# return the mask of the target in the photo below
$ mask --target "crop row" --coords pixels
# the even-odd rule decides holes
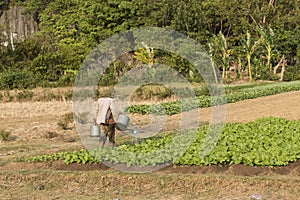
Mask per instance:
[[[108,148],[91,150],[82,150],[71,152],[62,152],[50,155],[41,155],[23,159],[23,161],[36,162],[51,160],[64,160],[66,164],[75,163],[99,163],[105,161],[118,164],[123,164],[128,166],[135,165],[156,165],[164,163],[172,163],[176,165],[195,165],[232,164],[238,164],[262,166],[283,166],[300,159],[300,121],[291,121],[280,118],[262,118],[249,123],[229,123],[224,126],[220,134],[216,134],[213,132],[209,132],[209,126],[202,126],[195,130],[191,130],[180,133],[176,133],[166,136],[156,137],[145,139],[133,144],[122,144],[112,149]]]
[[[271,84],[260,87],[250,88],[242,90],[235,92],[228,92],[224,95],[216,96],[218,95],[212,97],[204,95],[191,98],[187,98],[179,101],[167,102],[151,105],[134,105],[130,106],[126,109],[126,113],[150,114],[163,115],[171,115],[181,113],[181,112],[191,110],[196,108],[200,108],[209,107],[215,105],[222,105],[228,103],[232,103],[243,100],[256,98],[271,95],[277,94],[290,91],[295,91],[300,90],[300,83],[298,80],[297,82],[281,84]]]

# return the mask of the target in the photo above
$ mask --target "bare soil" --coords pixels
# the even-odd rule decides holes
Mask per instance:
[[[19,158],[42,154],[48,154],[65,150],[69,151],[84,148],[74,128],[64,130],[56,124],[65,114],[72,112],[72,101],[53,101],[41,102],[34,101],[30,102],[6,102],[0,104],[0,129],[11,133],[11,141],[0,141],[0,199],[123,199],[263,199],[300,199],[298,195],[300,188],[300,160],[285,167],[253,167],[241,165],[215,166],[170,166],[154,172],[137,174],[121,172],[110,168],[102,164],[73,164],[67,165],[60,161],[41,163],[33,163],[15,162]],[[226,122],[247,122],[263,117],[281,117],[292,120],[300,120],[300,109],[299,105],[300,91],[286,93],[244,101],[226,105]],[[170,131],[177,128],[181,115],[174,115],[168,117],[162,131]],[[199,121],[204,122],[210,122],[212,108],[199,109],[201,114]],[[135,114],[131,116],[132,120],[139,123],[146,123],[150,117]],[[125,133],[117,132],[116,141],[121,141]]]

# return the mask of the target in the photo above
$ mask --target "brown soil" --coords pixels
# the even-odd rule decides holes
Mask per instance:
[[[72,101],[51,101],[47,102],[8,102],[0,104],[0,130],[11,132],[12,140],[0,142],[0,193],[1,199],[259,199],[259,194],[265,199],[299,199],[298,192],[300,188],[300,160],[285,167],[253,167],[241,165],[219,166],[170,166],[151,173],[137,174],[120,172],[101,164],[89,164],[85,165],[77,164],[66,165],[61,161],[42,163],[31,163],[15,162],[16,159],[39,154],[48,154],[65,150],[72,150],[84,148],[75,130],[73,129],[62,130],[57,124],[64,114],[72,112]],[[244,101],[226,105],[226,122],[247,122],[263,117],[282,117],[293,120],[300,119],[300,109],[299,105],[300,91],[286,93]],[[175,130],[181,115],[175,115],[168,117],[162,131]],[[211,117],[211,108],[200,109],[200,122],[209,122]],[[132,115],[132,120],[141,123],[149,121],[148,116]],[[124,137],[124,133],[117,132],[117,141]]]

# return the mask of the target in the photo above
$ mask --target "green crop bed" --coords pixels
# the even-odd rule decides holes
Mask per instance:
[[[247,123],[229,123],[224,126],[220,134],[215,134],[217,143],[208,154],[200,154],[203,149],[203,140],[207,141],[208,125],[201,126],[196,130],[190,130],[180,134],[176,133],[164,136],[149,138],[133,143],[128,142],[119,145],[113,149],[109,148],[90,150],[80,150],[72,152],[62,152],[50,155],[40,155],[23,159],[20,161],[35,162],[39,162],[51,160],[64,160],[66,164],[75,163],[99,163],[103,161],[108,161],[113,163],[124,164],[128,166],[135,165],[155,165],[165,163],[172,163],[176,165],[196,165],[200,166],[204,165],[223,164],[238,164],[262,166],[283,166],[300,159],[300,121],[292,121],[281,118],[263,118]],[[191,140],[190,144],[186,145]]]
[[[243,100],[250,99],[277,94],[285,92],[294,91],[300,90],[300,81],[296,81],[292,82],[276,83],[270,84],[245,87],[244,88],[236,86],[226,87],[224,95],[216,96],[212,97],[208,95],[202,95],[192,98],[187,98],[179,101],[169,102],[151,105],[135,105],[129,106],[126,110],[127,113],[149,114],[166,115],[171,115],[179,113],[197,108],[209,107],[215,105],[220,105],[228,103],[232,103],[237,102]]]

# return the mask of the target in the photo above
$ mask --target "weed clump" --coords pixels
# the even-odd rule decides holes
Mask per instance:
[[[71,113],[67,113],[63,115],[61,119],[58,121],[57,125],[64,130],[72,129],[73,128],[69,125],[72,123],[73,125],[74,119],[72,111]]]
[[[0,140],[3,141],[12,141],[16,139],[16,137],[11,135],[11,132],[4,129],[0,130]]]

